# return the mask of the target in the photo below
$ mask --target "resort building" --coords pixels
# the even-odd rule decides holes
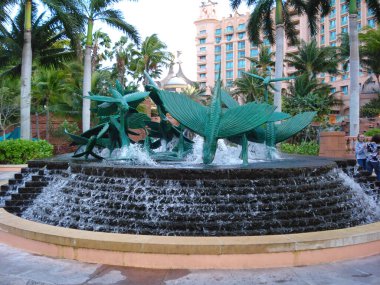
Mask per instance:
[[[245,57],[258,57],[259,51],[257,46],[251,44],[248,38],[246,28],[246,24],[249,18],[249,12],[243,14],[235,13],[219,19],[217,16],[217,3],[209,0],[202,2],[200,9],[200,13],[199,17],[195,22],[197,32],[196,37],[197,59],[197,80],[201,86],[209,88],[213,86],[218,74],[221,69],[221,77],[226,86],[232,86],[234,80],[242,76],[242,71],[248,71],[250,67],[250,62]],[[317,41],[320,46],[334,46],[339,45],[339,34],[348,32],[348,1],[344,0],[331,0],[334,7],[330,15],[320,20],[319,32],[316,36]],[[342,115],[348,115],[349,93],[349,70],[345,70],[345,72],[338,76],[330,76],[327,74],[320,75],[322,81],[331,85],[333,93],[337,91],[337,96],[343,100],[344,106],[332,112]],[[374,16],[368,9],[364,0],[360,1],[358,23],[359,30],[365,26],[375,27],[376,24]],[[308,25],[306,16],[299,16],[294,13],[292,16],[292,20],[296,27],[299,40],[309,41],[311,37],[308,29]],[[289,52],[297,52],[297,47],[289,45],[285,40],[285,54]],[[370,76],[363,71],[361,74],[360,83],[368,82]],[[295,69],[285,64],[284,69],[285,77]],[[365,100],[361,100],[361,105],[369,101],[373,96],[368,96],[368,90],[366,90]],[[270,45],[267,39],[263,37],[263,45]],[[275,52],[275,46],[271,46],[271,50]]]

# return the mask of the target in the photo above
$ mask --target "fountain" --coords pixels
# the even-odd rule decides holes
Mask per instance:
[[[299,251],[322,249],[333,252],[336,246],[351,246],[365,254],[379,253],[380,226],[374,222],[378,219],[378,205],[361,190],[346,183],[351,179],[341,170],[350,171],[350,162],[320,158],[288,157],[273,160],[273,152],[266,159],[249,163],[249,141],[275,143],[285,140],[308,125],[315,114],[308,112],[292,117],[286,114],[274,112],[274,108],[266,103],[237,106],[225,91],[223,91],[218,80],[210,107],[201,106],[183,95],[160,90],[151,80],[146,92],[126,94],[120,85],[110,89],[112,97],[89,95],[90,100],[98,101],[97,112],[101,119],[99,125],[79,136],[68,134],[79,147],[72,157],[66,155],[50,159],[30,161],[27,167],[6,186],[2,186],[1,193],[9,198],[0,200],[4,209],[0,211],[0,240],[9,241],[14,235],[19,236],[13,242],[24,248],[32,241],[32,250],[44,244],[54,245],[57,251],[41,250],[45,254],[94,262],[103,262],[102,255],[112,256],[107,263],[123,265],[164,268],[168,267],[177,268],[243,268],[259,266],[252,258],[273,252],[271,266],[297,265],[323,262],[323,258],[307,261],[295,257]],[[238,144],[243,165],[220,165],[213,163],[220,137]],[[202,164],[184,162],[185,157],[199,147],[183,133],[185,127],[203,136]],[[136,111],[138,105],[148,94],[156,104],[162,121],[153,124],[147,116]],[[365,250],[360,246],[364,238],[352,239],[358,225],[372,229],[371,234],[366,235],[365,242],[373,242]],[[129,135],[142,128],[146,137],[138,143],[131,142]],[[295,252],[286,262],[277,264],[276,258],[288,252]],[[204,265],[193,257],[210,259],[212,264]],[[179,122],[173,126],[166,116],[168,112]],[[144,156],[144,166],[135,161]],[[178,142],[168,149],[175,136]],[[141,153],[132,157],[128,153]],[[97,148],[108,148],[102,152]],[[315,237],[319,231],[323,235]],[[170,263],[162,263],[162,258]],[[117,152],[119,157],[112,156]]]

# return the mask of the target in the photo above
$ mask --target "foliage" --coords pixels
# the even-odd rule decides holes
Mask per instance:
[[[304,14],[308,17],[308,22],[311,35],[315,35],[318,29],[318,20],[320,15],[323,17],[327,15],[330,11],[331,7],[330,1],[322,0],[310,0],[306,1],[292,0],[283,1],[271,0],[246,0],[245,3],[249,6],[253,6],[253,10],[250,16],[247,27],[250,40],[257,45],[262,39],[261,35],[264,34],[272,45],[274,42],[274,37],[273,33],[275,29],[274,26],[278,24],[284,24],[286,36],[294,45],[297,41],[294,23],[291,19],[292,12],[294,11],[299,15]],[[237,9],[244,0],[230,0],[230,4],[233,9]],[[274,5],[276,8],[276,21],[273,21],[272,13]]]
[[[309,78],[307,74],[299,76],[295,81],[291,83],[286,92],[286,96],[284,98],[284,111],[290,114],[294,115],[301,112],[308,111],[316,111],[318,120],[323,120],[324,116],[329,114],[332,107],[338,105],[342,104],[342,102],[334,97],[330,90],[331,86],[327,84],[321,83],[320,84],[316,78]]]
[[[172,53],[168,52],[166,44],[158,38],[157,33],[147,37],[143,42],[140,50],[135,52],[135,59],[131,65],[131,69],[134,73],[134,77],[139,79],[140,82],[144,77],[144,71],[148,72],[152,78],[156,78],[160,76],[162,72],[162,67],[168,67],[171,62],[172,62],[174,57]],[[144,83],[147,83],[146,79]]]
[[[233,91],[233,95],[239,94],[244,97],[245,102],[264,102],[264,91],[265,91],[262,80],[253,77],[243,73],[242,77],[235,80],[234,84],[237,88]],[[253,66],[248,73],[255,74],[265,77],[265,73],[261,72]],[[273,102],[273,93],[269,91],[269,102]],[[273,86],[269,85],[270,89],[274,90]]]
[[[54,16],[46,17],[45,13],[37,14],[37,8],[34,4],[32,11],[32,36],[33,58],[33,63],[45,66],[62,66],[63,62],[73,58],[75,54],[69,47],[66,33],[59,24],[59,18]],[[2,75],[10,74],[13,75],[19,75],[21,72],[21,65],[22,53],[24,42],[24,18],[25,10],[21,8],[15,18],[10,20],[9,30],[0,25],[0,65],[6,67],[2,71]]]
[[[30,160],[40,158],[45,158],[53,156],[53,146],[47,142],[43,140],[34,141],[18,139],[16,140],[8,140],[0,142],[0,163],[11,164],[23,164]]]
[[[80,130],[77,123],[75,122],[69,122],[65,119],[59,126],[57,130],[54,132],[54,136],[61,137],[66,137],[66,135],[65,131],[70,133],[73,134],[77,134],[81,131]]]
[[[376,29],[364,29],[362,33],[359,34],[359,39],[361,43],[360,50],[361,65],[366,68],[375,75],[378,83],[380,83],[380,29],[379,27]]]
[[[315,39],[313,41],[307,42],[302,41],[298,47],[298,51],[295,53],[288,53],[285,61],[295,67],[296,71],[294,74],[298,75],[305,74],[305,73],[312,77],[316,77],[317,74],[326,72],[332,74],[338,74],[338,66],[341,61],[337,47],[327,46],[329,47],[319,47]]]
[[[6,130],[13,125],[15,125],[17,122],[19,110],[19,87],[20,83],[19,80],[13,80],[8,78],[5,80],[0,80],[0,130],[3,131],[3,135],[5,135]]]
[[[307,155],[318,155],[319,153],[319,146],[317,142],[313,141],[307,142],[304,141],[299,144],[282,143],[280,144],[280,148],[281,152],[288,153],[298,154]]]
[[[247,58],[250,62],[252,67],[252,64],[260,71],[262,75],[266,74],[270,68],[275,66],[275,61],[274,63],[273,58],[275,54],[274,52],[271,52],[271,48],[269,46],[261,45],[257,48],[259,48],[259,54],[257,59],[253,57],[247,57]]]
[[[379,96],[376,98],[371,100],[360,108],[360,116],[363,117],[368,117],[370,118],[378,116],[380,113],[380,96]]]
[[[371,129],[365,132],[364,135],[368,137],[371,137],[377,134],[380,134],[380,129],[378,128],[375,128]]]

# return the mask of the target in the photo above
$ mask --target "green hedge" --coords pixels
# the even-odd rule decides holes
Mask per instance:
[[[380,134],[380,129],[378,128],[375,128],[371,129],[365,132],[364,135],[368,137],[371,137],[377,134]]]
[[[302,142],[299,144],[297,144],[281,143],[280,148],[281,152],[308,155],[318,155],[319,153],[319,144],[314,141],[310,141],[312,142]]]
[[[53,154],[53,146],[46,141],[42,140],[36,141],[32,141],[26,140],[19,139],[15,140],[8,140],[0,142],[0,164],[23,164],[32,159],[51,157]]]

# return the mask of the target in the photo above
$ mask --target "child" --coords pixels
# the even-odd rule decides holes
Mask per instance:
[[[357,141],[355,147],[355,154],[357,162],[357,163],[362,170],[366,170],[366,157],[367,159],[366,148],[367,144],[366,144],[364,135],[363,134],[359,134],[357,137]]]
[[[367,159],[366,168],[371,174],[374,169],[378,181],[380,181],[380,169],[379,152],[378,148],[380,147],[380,134],[377,134],[372,137],[371,142],[367,144]]]

